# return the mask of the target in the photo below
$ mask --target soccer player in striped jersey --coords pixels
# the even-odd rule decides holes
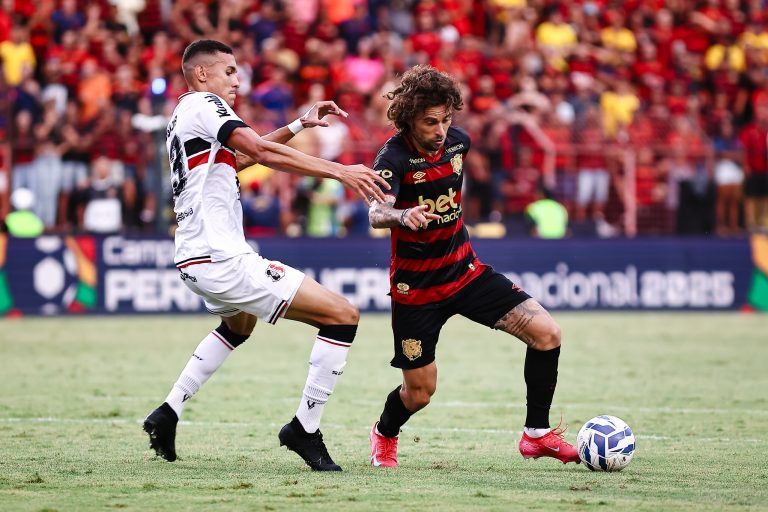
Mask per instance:
[[[328,453],[319,429],[323,409],[346,363],[347,353],[354,339],[359,318],[359,311],[343,297],[330,291],[299,271],[278,261],[266,259],[255,252],[244,237],[237,170],[258,162],[279,170],[307,176],[334,178],[364,197],[384,199],[381,187],[387,183],[372,170],[362,165],[347,166],[309,156],[283,144],[303,128],[329,125],[321,119],[326,115],[347,115],[334,102],[318,102],[301,118],[263,137],[258,137],[232,110],[239,84],[235,59],[231,48],[217,41],[201,40],[188,45],[182,59],[182,70],[190,90],[181,96],[167,128],[167,139],[175,212],[178,225],[175,234],[175,263],[185,284],[203,298],[208,311],[220,317],[222,322],[200,342],[164,402],[145,419],[143,426],[157,455],[169,461],[176,460],[175,442],[176,426],[186,403],[224,362],[231,352],[250,336],[258,319],[273,324],[283,317],[309,324],[319,329],[310,355],[310,368],[296,415],[278,432],[280,443],[299,454],[314,471],[340,471]]]
[[[565,441],[560,428],[550,429],[549,412],[556,384],[561,340],[560,328],[547,311],[524,291],[478,258],[473,249],[463,222],[461,201],[464,159],[470,148],[470,139],[464,131],[451,126],[454,113],[463,107],[459,86],[453,78],[426,65],[418,65],[404,74],[398,87],[387,95],[389,100],[388,117],[399,131],[385,143],[376,158],[373,166],[391,186],[383,202],[373,199],[368,218],[373,228],[391,228],[391,264],[390,271],[394,357],[390,364],[402,370],[403,382],[387,396],[382,414],[371,430],[371,465],[383,467],[397,467],[397,440],[400,429],[413,414],[428,405],[437,383],[436,346],[441,328],[451,316],[458,314],[491,328],[503,331],[520,339],[527,345],[524,372],[527,391],[527,415],[519,449],[524,458],[554,457],[565,463],[580,461],[576,449]]]

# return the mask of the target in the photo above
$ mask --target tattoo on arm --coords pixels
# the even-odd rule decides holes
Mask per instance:
[[[544,308],[534,300],[527,300],[526,301],[512,309],[499,320],[494,326],[495,329],[502,330],[517,337],[529,347],[534,348],[537,342],[536,338],[527,329],[536,316],[545,313]]]
[[[387,203],[374,203],[369,210],[369,219],[370,225],[374,228],[385,228],[394,227],[399,225],[401,210],[394,208],[395,199],[390,196],[387,196]]]

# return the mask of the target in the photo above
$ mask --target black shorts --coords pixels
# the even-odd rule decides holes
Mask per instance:
[[[744,192],[746,197],[768,197],[768,174],[751,174],[746,177],[744,184]]]
[[[503,275],[488,267],[486,271],[452,296],[440,302],[423,305],[406,305],[392,302],[392,324],[394,340],[394,357],[391,362],[392,366],[403,369],[413,369],[426,366],[435,360],[435,350],[441,328],[452,315],[458,314],[492,329],[506,313],[531,297]]]

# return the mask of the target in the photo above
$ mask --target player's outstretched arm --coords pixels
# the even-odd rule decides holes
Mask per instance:
[[[374,228],[390,228],[398,225],[416,231],[427,227],[429,221],[434,220],[439,220],[439,216],[428,211],[429,205],[422,205],[411,208],[407,208],[402,210],[394,208],[395,201],[395,197],[387,194],[384,203],[372,201],[369,210],[369,223]]]
[[[286,172],[305,176],[336,179],[346,187],[356,192],[370,206],[370,198],[380,201],[384,201],[384,193],[381,187],[389,189],[390,185],[373,170],[363,165],[344,165],[308,155],[285,145],[266,140],[249,127],[240,127],[233,130],[227,141],[227,146],[247,156],[255,162]]]
[[[306,113],[290,124],[277,129],[261,137],[265,140],[281,144],[285,144],[295,135],[304,128],[312,128],[318,126],[325,127],[329,126],[329,122],[322,119],[328,115],[336,115],[342,117],[348,117],[348,113],[340,108],[334,101],[322,101],[314,104]],[[257,162],[245,154],[238,152],[237,157],[238,171],[257,163]]]

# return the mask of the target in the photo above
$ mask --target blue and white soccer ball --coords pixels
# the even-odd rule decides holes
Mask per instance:
[[[636,444],[634,434],[628,425],[622,420],[616,417],[607,415],[601,415],[591,419],[584,424],[577,435],[577,445],[578,453],[583,463],[592,471],[620,471],[629,464],[633,456]]]

